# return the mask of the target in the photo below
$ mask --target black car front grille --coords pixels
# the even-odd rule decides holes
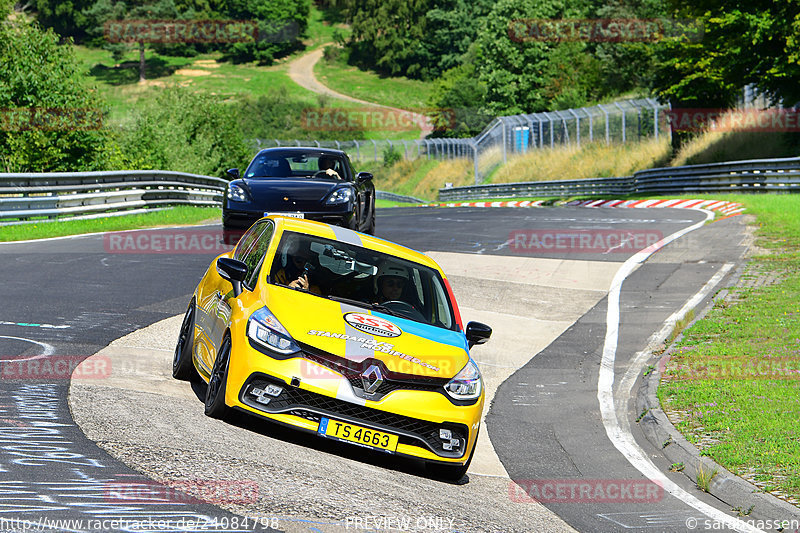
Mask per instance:
[[[438,424],[363,406],[290,386],[280,380],[261,374],[256,374],[250,378],[241,391],[240,400],[248,406],[269,413],[287,413],[318,422],[322,416],[369,427],[398,435],[401,442],[418,446],[423,445],[441,457],[455,458],[463,456],[468,436],[468,427],[462,424],[448,423]],[[269,398],[268,403],[257,402],[256,396],[250,392],[254,389],[264,389],[270,384],[277,385],[283,388],[278,396]],[[446,450],[440,434],[441,429],[450,430],[453,439],[459,439],[461,443],[456,449]]]

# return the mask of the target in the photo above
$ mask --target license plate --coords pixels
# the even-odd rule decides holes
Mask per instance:
[[[304,213],[298,212],[264,212],[264,216],[272,216],[270,215],[278,216],[294,218],[304,219]]]
[[[322,418],[318,429],[318,433],[325,436],[383,450],[392,452],[396,451],[398,440],[398,436],[375,430],[364,428],[353,424]]]

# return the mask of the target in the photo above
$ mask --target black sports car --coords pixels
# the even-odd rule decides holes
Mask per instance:
[[[276,214],[325,222],[372,234],[375,228],[375,191],[372,174],[365,172],[355,174],[347,154],[342,151],[318,148],[291,147],[263,149],[255,156],[241,177],[238,169],[228,169],[228,176],[232,180],[227,187],[223,205],[222,219],[224,230],[245,229],[264,215]]]

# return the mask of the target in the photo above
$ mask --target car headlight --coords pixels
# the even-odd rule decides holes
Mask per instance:
[[[482,391],[482,380],[480,372],[475,363],[470,359],[458,374],[445,385],[446,392],[453,398],[457,400],[473,400],[479,398]]]
[[[248,337],[253,341],[269,349],[282,354],[291,354],[299,351],[300,349],[288,332],[271,312],[266,308],[262,308],[252,314],[248,323],[247,332]]]
[[[326,202],[326,204],[340,204],[349,202],[353,197],[353,193],[351,189],[347,188],[341,188],[334,191],[330,196]]]
[[[227,198],[234,201],[243,202],[249,202],[249,196],[246,190],[242,187],[236,184],[230,183],[228,189],[227,194]]]

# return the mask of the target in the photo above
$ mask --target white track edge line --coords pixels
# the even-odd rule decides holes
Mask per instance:
[[[705,503],[686,491],[664,475],[652,462],[638,445],[629,432],[624,432],[617,418],[614,401],[613,387],[614,379],[614,366],[619,333],[620,301],[621,286],[627,277],[638,265],[664,246],[688,233],[701,227],[714,217],[713,213],[707,210],[700,210],[706,214],[705,220],[678,231],[632,256],[622,265],[613,279],[608,298],[607,319],[607,326],[601,365],[598,380],[598,398],[602,421],[609,439],[615,447],[629,462],[647,478],[659,484],[670,494],[710,518],[736,531],[751,533],[763,533],[762,531]]]

